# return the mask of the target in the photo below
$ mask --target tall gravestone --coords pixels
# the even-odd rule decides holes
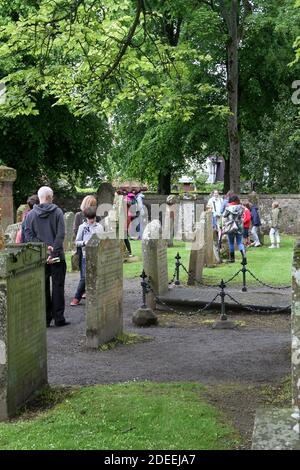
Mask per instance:
[[[300,419],[299,413],[300,407],[300,240],[298,240],[295,246],[292,273],[292,288],[293,292],[292,303],[292,392],[293,406],[298,416],[298,434],[300,431],[299,427]]]
[[[169,247],[173,247],[174,243],[173,242],[175,234],[175,219],[177,219],[178,218],[177,213],[179,207],[178,206],[178,202],[176,196],[172,195],[167,196],[166,205],[166,212],[163,230],[164,236],[163,234],[163,238],[167,239],[168,248]]]
[[[147,296],[147,305],[151,308],[155,308],[155,295],[161,295],[168,291],[168,274],[167,251],[167,241],[161,238],[160,222],[158,220],[154,220],[147,225],[143,234],[142,247],[143,263],[144,269],[153,290],[154,294],[151,291]]]
[[[0,251],[0,420],[6,420],[15,414],[17,410],[34,392],[47,383],[47,361],[45,295],[45,264],[47,256],[46,247],[40,243],[31,245],[15,245]]]
[[[74,232],[73,230],[75,215],[73,212],[68,212],[64,214],[65,226],[65,231],[64,250],[67,251],[72,251],[74,247]]]
[[[120,250],[120,245],[119,240],[109,238],[109,234],[103,234],[100,236],[94,234],[86,245],[86,290],[87,294],[86,313],[86,330],[87,346],[91,348],[97,348],[101,345],[115,338],[122,333],[123,329],[123,262]]]
[[[207,267],[211,267],[215,265],[214,245],[213,236],[213,213],[208,211],[204,213],[205,220],[204,239],[204,263]]]
[[[16,170],[4,166],[0,166],[0,205],[2,213],[2,227],[5,232],[7,226],[14,223],[14,217],[13,194],[13,184],[16,179]]]
[[[105,182],[101,184],[98,190],[97,195],[97,200],[98,204],[97,215],[101,217],[101,219],[108,216],[109,211],[113,208],[114,201],[115,197],[115,191],[113,187],[110,183]]]
[[[200,222],[196,224],[195,235],[194,241],[191,246],[190,258],[189,263],[189,272],[188,285],[194,285],[202,281],[202,277],[204,265],[205,251],[205,234],[206,216],[204,212],[200,218]]]
[[[275,408],[271,407],[257,410],[254,427],[252,446],[252,450],[300,450],[300,347],[300,239],[295,244],[292,272],[292,293],[291,316],[291,328],[292,338],[291,351],[292,373],[292,407],[286,408]]]

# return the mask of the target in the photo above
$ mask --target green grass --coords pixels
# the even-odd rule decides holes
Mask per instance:
[[[148,382],[131,382],[131,383],[86,387],[74,390],[70,394],[62,403],[56,405],[53,409],[37,414],[29,419],[24,416],[16,421],[0,424],[0,450],[56,449],[61,450],[85,449],[136,450],[190,450],[215,450],[236,448],[239,438],[233,428],[225,422],[224,416],[204,399],[204,386],[192,383],[182,383],[160,384]]]
[[[294,241],[294,237],[288,236],[282,236],[281,249],[271,250],[268,248],[269,244],[259,248],[249,248],[247,253],[248,267],[256,276],[265,282],[272,285],[289,285],[291,282],[291,269]],[[232,264],[224,263],[213,268],[205,268],[203,274],[203,281],[207,284],[214,284],[222,279],[227,280],[240,268],[241,256],[239,252],[236,252],[236,263]],[[174,241],[174,247],[168,249],[168,257],[169,279],[171,279],[173,275],[175,267],[175,257],[178,251],[182,257],[181,261],[188,270],[189,265],[190,245],[182,242]],[[139,277],[142,271],[142,262],[141,241],[131,241],[133,254],[139,258],[140,262],[130,263],[124,263],[124,277],[130,279]],[[180,279],[184,284],[187,280],[187,275],[181,269]],[[233,284],[240,284],[243,282],[241,273],[233,282]],[[248,285],[257,283],[248,275],[247,280]],[[70,271],[70,259],[71,255],[67,253],[68,270]],[[268,244],[268,237],[265,238]]]

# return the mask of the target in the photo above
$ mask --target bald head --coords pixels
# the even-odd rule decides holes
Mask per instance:
[[[42,187],[38,190],[38,196],[40,203],[40,204],[51,203],[52,203],[53,197],[53,192],[51,188],[46,186]]]

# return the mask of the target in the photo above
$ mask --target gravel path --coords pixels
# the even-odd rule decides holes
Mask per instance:
[[[253,324],[247,315],[246,325],[239,330],[213,330],[206,324],[197,324],[194,319],[180,319],[170,316],[170,321],[165,320],[166,315],[162,315],[162,320],[159,326],[146,329],[136,329],[131,323],[131,316],[141,303],[139,280],[126,280],[124,284],[124,331],[150,336],[154,340],[133,345],[122,345],[104,352],[87,350],[85,346],[85,328],[84,305],[76,307],[67,307],[66,318],[73,322],[70,326],[63,328],[52,328],[47,329],[48,339],[48,368],[49,384],[77,385],[111,383],[135,380],[151,380],[160,382],[175,381],[195,381],[207,384],[237,383],[246,384],[277,383],[290,372],[290,325],[288,316],[284,316],[256,318]],[[78,283],[78,274],[69,274],[67,278],[66,299],[68,305]]]

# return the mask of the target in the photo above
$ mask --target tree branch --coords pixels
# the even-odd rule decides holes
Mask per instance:
[[[140,20],[141,13],[144,11],[144,0],[137,0],[137,9],[135,18],[133,23],[126,38],[124,39],[123,44],[123,45],[119,51],[113,63],[108,69],[106,72],[101,75],[101,80],[105,80],[109,78],[110,76],[118,66],[120,63],[127,50],[130,45],[135,33]]]

